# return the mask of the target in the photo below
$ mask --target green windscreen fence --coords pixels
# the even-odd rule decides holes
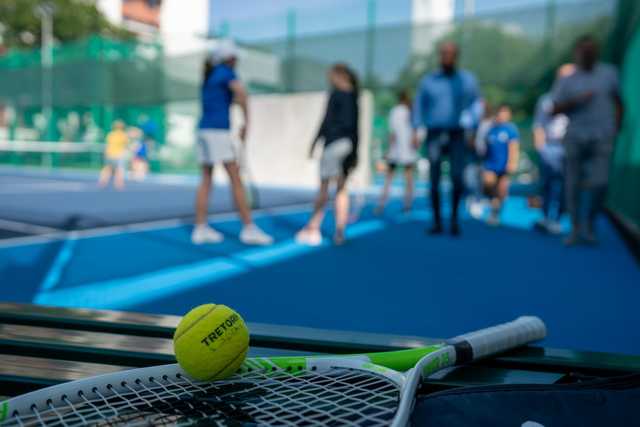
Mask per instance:
[[[623,97],[625,105],[625,117],[622,132],[618,139],[613,162],[609,195],[609,207],[615,211],[626,223],[631,225],[640,233],[640,193],[639,189],[640,181],[640,78],[638,74],[640,70],[640,31],[636,30],[624,57],[622,80]],[[640,11],[640,6],[636,11]]]
[[[554,0],[466,17],[458,17],[449,22],[395,23],[384,19],[384,7],[395,4],[395,0],[345,0],[344,5],[312,13],[290,13],[249,22],[227,22],[221,32],[235,39],[243,47],[238,71],[253,93],[284,93],[326,90],[326,72],[334,62],[347,62],[358,72],[363,84],[374,96],[373,145],[379,154],[386,139],[386,119],[398,89],[414,90],[420,77],[437,66],[436,45],[443,40],[456,40],[462,47],[461,65],[477,74],[485,97],[492,104],[507,102],[513,106],[526,147],[530,147],[530,117],[537,98],[549,89],[557,66],[571,59],[571,46],[576,37],[584,33],[594,34],[608,47],[616,44],[617,2],[597,0]],[[204,51],[180,56],[168,56],[161,44],[114,41],[99,36],[58,47],[53,51],[53,67],[42,69],[39,51],[12,52],[0,58],[0,139],[100,142],[114,119],[123,119],[130,125],[153,122],[162,170],[194,168],[192,141],[199,110],[198,95]],[[348,30],[345,17],[360,14],[360,24]],[[49,103],[51,120],[46,124],[43,105]],[[398,0],[398,4],[410,4],[409,0]]]

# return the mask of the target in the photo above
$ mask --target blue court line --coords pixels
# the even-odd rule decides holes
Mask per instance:
[[[346,239],[357,238],[364,235],[379,231],[385,228],[385,223],[380,220],[372,220],[370,221],[365,221],[350,225],[346,230]]]
[[[124,309],[142,303],[180,293],[186,290],[203,286],[247,272],[250,268],[264,266],[294,258],[329,246],[326,240],[322,245],[315,247],[300,245],[290,239],[267,247],[249,249],[228,257],[217,257],[213,259],[174,267],[130,277],[99,282],[56,290],[49,289],[37,294],[33,302],[37,304],[60,306],[111,309]],[[352,225],[347,230],[347,237],[355,238],[381,230],[385,227],[384,221],[371,220]]]
[[[237,253],[191,264],[182,265],[153,272],[119,279],[97,282],[64,289],[54,289],[63,269],[66,259],[71,256],[72,247],[61,250],[48,276],[43,283],[41,291],[34,299],[34,303],[73,307],[103,308],[122,309],[159,298],[181,293],[186,290],[203,286],[247,272],[252,268],[265,266],[284,261],[317,251],[330,245],[326,238],[319,247],[311,247],[297,244],[291,238],[271,246],[247,249]],[[537,215],[530,213],[526,204],[526,199],[515,197],[505,205],[504,224],[510,227],[521,228],[530,228]],[[353,224],[347,228],[347,238],[352,239],[382,230],[389,224],[379,219],[374,219]],[[397,219],[394,223],[430,219],[430,211],[422,209]],[[446,205],[443,210],[446,215],[449,209]],[[523,217],[514,221],[513,217]]]
[[[247,267],[227,259],[221,258],[188,265],[171,268],[128,278],[105,281],[82,286],[41,293],[35,297],[34,303],[38,304],[68,307],[78,307],[112,309],[120,309],[130,307],[152,299],[166,297],[176,293],[240,274],[247,271]]]
[[[319,247],[312,247],[298,244],[292,240],[278,243],[271,246],[263,248],[252,249],[245,251],[232,257],[250,265],[258,267],[268,265],[286,260],[312,252]],[[321,246],[328,246],[325,241]]]
[[[527,197],[512,196],[505,200],[500,220],[502,225],[513,228],[529,230],[533,227],[536,221],[542,219],[542,214],[540,209],[532,209],[528,207]],[[568,216],[564,215],[560,221],[563,233],[568,233],[570,230],[570,222]],[[489,212],[488,209],[485,213],[485,220],[488,216]]]
[[[77,232],[71,232],[64,241],[61,248],[58,253],[48,272],[43,279],[39,288],[40,292],[46,292],[52,290],[59,282],[65,268],[72,258],[74,249],[77,241]]]
[[[330,246],[328,239],[324,239],[321,244],[313,247],[299,244],[292,240],[281,242],[268,247],[252,249],[245,251],[232,257],[241,260],[253,266],[263,266],[287,260],[291,258],[313,252],[319,248]],[[366,234],[381,230],[385,227],[384,222],[377,220],[372,220],[354,224],[348,227],[346,233],[346,238],[357,238]]]

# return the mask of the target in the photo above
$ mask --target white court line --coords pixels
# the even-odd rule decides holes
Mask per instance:
[[[55,228],[42,226],[26,223],[15,221],[0,219],[0,229],[4,229],[12,231],[30,234],[36,233],[40,234],[47,233],[57,233],[64,232],[60,229]],[[6,239],[9,240],[14,240],[12,239]]]
[[[129,234],[146,231],[153,231],[167,229],[192,224],[194,221],[178,218],[169,219],[95,228],[91,229],[76,231],[76,239],[80,239],[110,236],[124,234]],[[73,231],[64,231],[52,228],[45,234],[40,234],[37,236],[28,236],[5,239],[0,241],[0,248],[14,247],[18,246],[45,243],[67,239]],[[256,209],[252,211],[253,217],[258,218],[276,214],[291,214],[305,211],[313,204],[309,202],[286,206]],[[209,221],[222,221],[235,219],[239,218],[237,212],[227,212],[223,213],[213,214],[208,216]]]
[[[0,186],[0,194],[5,195],[19,195],[27,193],[48,193],[52,191],[57,191],[66,192],[71,191],[78,192],[85,191],[89,186],[85,183],[65,181],[52,181],[54,182],[30,183],[18,183],[4,186]]]

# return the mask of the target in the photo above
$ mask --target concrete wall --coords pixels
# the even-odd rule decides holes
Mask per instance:
[[[248,137],[248,159],[253,179],[263,185],[316,188],[319,182],[318,161],[322,149],[317,150],[313,159],[308,158],[309,147],[316,134],[323,116],[327,100],[327,94],[323,92],[310,92],[308,93],[260,95],[252,96],[250,103],[251,124]],[[361,95],[360,108],[360,124],[359,165],[351,178],[351,186],[362,188],[370,183],[370,161],[369,157],[373,108],[373,96],[366,92]],[[239,111],[234,111],[234,123],[238,124]]]

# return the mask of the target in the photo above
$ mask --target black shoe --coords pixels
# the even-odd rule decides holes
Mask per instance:
[[[451,236],[455,237],[459,237],[461,233],[461,231],[458,223],[454,223],[451,225],[450,232]]]
[[[430,228],[426,230],[426,234],[431,235],[438,235],[443,233],[443,229],[441,225],[436,225],[438,224],[434,225]]]

